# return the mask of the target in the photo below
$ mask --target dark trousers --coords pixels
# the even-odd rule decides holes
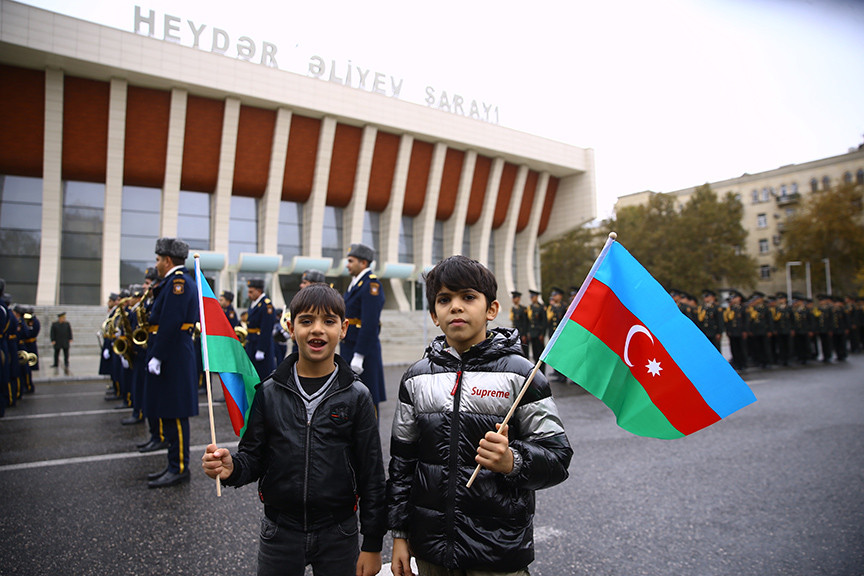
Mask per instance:
[[[168,468],[170,472],[177,473],[181,473],[187,471],[190,464],[189,441],[189,418],[165,419],[161,419],[162,425],[162,432],[166,441],[168,442]]]
[[[822,351],[822,361],[826,363],[830,361],[833,351],[832,350],[832,334],[828,333],[820,333],[820,340]]]
[[[794,347],[796,356],[799,363],[804,364],[811,358],[810,345],[810,338],[807,333],[799,333],[801,332],[795,334],[794,339]]]
[[[766,335],[755,335],[755,334],[750,337],[751,346],[752,344],[753,358],[754,362],[761,368],[765,368],[769,362],[769,355],[768,344]]]
[[[790,358],[790,334],[785,334],[775,333],[774,338],[776,349],[776,354],[775,358],[777,364],[787,365]]]
[[[55,347],[54,352],[53,367],[57,367],[58,363],[59,355],[62,349],[64,361],[64,367],[68,368],[69,364],[69,347],[68,345],[64,347]]]
[[[739,370],[746,368],[747,364],[747,356],[745,350],[744,340],[742,336],[729,336],[730,342],[730,348],[732,356],[732,365],[734,369]]]
[[[533,360],[535,363],[539,360],[544,348],[544,338],[541,334],[540,336],[532,337],[530,338],[530,342]]]
[[[833,342],[832,342],[834,351],[838,360],[845,360],[847,356],[847,342],[845,331],[839,330],[834,332],[833,337]]]
[[[352,516],[347,519],[316,530],[307,532],[278,525],[266,516],[262,517],[258,557],[258,576],[303,576],[307,565],[311,564],[314,576],[341,576],[354,574],[359,553],[358,528],[356,516]]]

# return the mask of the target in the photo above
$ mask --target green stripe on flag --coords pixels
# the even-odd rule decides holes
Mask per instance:
[[[589,331],[574,321],[569,320],[546,358],[546,363],[578,384],[607,405],[615,414],[619,426],[636,435],[666,439],[673,439],[683,437],[682,433],[673,427],[663,413],[653,403],[647,393],[620,357]]]

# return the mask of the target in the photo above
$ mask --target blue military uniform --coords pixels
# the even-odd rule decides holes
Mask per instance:
[[[168,443],[168,466],[162,476],[158,476],[149,483],[149,487],[168,486],[188,479],[190,458],[189,447],[189,418],[199,414],[195,357],[192,334],[195,324],[199,319],[197,286],[192,275],[182,266],[170,270],[154,290],[154,300],[148,321],[151,335],[147,347],[148,372],[146,381],[144,411],[146,416],[160,418],[163,436]],[[188,254],[188,244],[172,238],[157,239],[156,254],[184,260]],[[161,362],[159,374],[154,373],[154,358]]]
[[[246,325],[247,335],[245,349],[257,372],[262,382],[275,370],[277,364],[276,357],[276,352],[272,336],[275,319],[275,313],[272,302],[266,294],[262,293],[260,298],[248,308]],[[249,280],[249,285],[263,290],[263,280]],[[256,354],[259,350],[265,354],[263,360],[256,360]]]
[[[229,302],[227,306],[223,306],[222,309],[232,328],[234,328],[241,324],[233,305],[234,294],[228,291],[222,291],[221,296]]]
[[[3,298],[3,293],[5,289],[5,281],[0,278],[0,389],[0,418],[5,414],[5,409],[9,402],[9,397],[11,390],[9,379],[9,354],[7,344],[7,332],[9,325],[9,313],[5,305]]]
[[[25,313],[25,335],[24,346],[26,351],[37,356],[36,364],[30,368],[33,371],[39,371],[39,356],[37,340],[39,334],[41,330],[41,324],[38,318],[34,315],[32,306],[28,308]],[[29,392],[34,391],[30,388]]]
[[[355,353],[364,356],[363,369],[360,378],[370,391],[375,407],[386,399],[382,354],[379,336],[380,330],[380,317],[385,301],[385,294],[380,280],[375,274],[368,272],[351,288],[344,295],[346,317],[349,323],[346,336],[342,342],[340,355],[350,364]]]

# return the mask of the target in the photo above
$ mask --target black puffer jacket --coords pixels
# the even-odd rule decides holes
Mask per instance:
[[[482,469],[470,490],[465,486],[475,467],[476,450],[480,439],[502,421],[534,366],[522,356],[517,332],[499,327],[489,332],[486,340],[465,352],[460,360],[448,351],[444,335],[433,340],[422,359],[410,367],[402,378],[392,431],[388,486],[389,524],[392,531],[406,534],[416,557],[448,568],[513,571],[526,567],[533,559],[534,491],[565,481],[572,453],[545,377],[539,370],[509,424],[509,446],[521,456],[523,465],[508,476]]]
[[[224,484],[237,487],[258,480],[259,496],[264,504],[267,517],[279,524],[303,530],[312,530],[344,520],[355,513],[359,501],[363,551],[380,551],[386,528],[385,482],[378,425],[369,391],[355,376],[349,365],[339,355],[335,356],[338,368],[337,381],[317,408],[308,424],[306,408],[293,377],[293,367],[299,355],[295,353],[284,360],[267,380],[258,386],[251,409],[247,428],[233,457],[235,470]]]

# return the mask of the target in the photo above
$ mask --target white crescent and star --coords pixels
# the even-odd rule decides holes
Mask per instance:
[[[633,367],[634,363],[629,360],[629,348],[631,340],[637,333],[642,333],[648,336],[652,343],[653,346],[654,340],[653,336],[647,328],[640,324],[634,324],[629,330],[625,342],[623,358],[628,367]],[[652,377],[656,377],[663,370],[656,358],[649,361],[645,367]]]

